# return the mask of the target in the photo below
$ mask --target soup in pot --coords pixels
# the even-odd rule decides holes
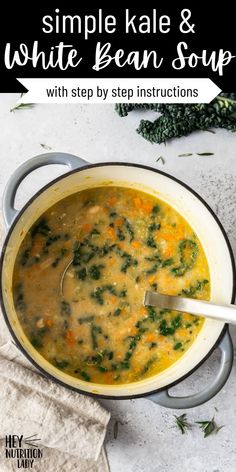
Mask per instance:
[[[144,292],[148,290],[158,291],[162,293],[209,300],[210,286],[208,264],[199,239],[187,222],[176,210],[164,202],[148,194],[130,188],[105,186],[82,191],[65,198],[46,211],[25,236],[18,253],[14,269],[13,286],[15,308],[23,330],[34,347],[46,360],[65,373],[88,382],[104,384],[124,384],[138,381],[157,374],[172,365],[188,350],[200,331],[204,322],[202,318],[185,313],[143,306]]]

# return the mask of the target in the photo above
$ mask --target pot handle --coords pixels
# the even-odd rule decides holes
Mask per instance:
[[[14,205],[16,193],[19,186],[26,176],[35,170],[43,166],[49,165],[56,164],[66,165],[69,169],[69,171],[80,167],[87,164],[87,162],[79,157],[71,154],[66,153],[54,152],[49,153],[41,154],[28,160],[21,165],[16,169],[11,177],[8,182],[3,196],[3,215],[6,227],[10,226],[15,218],[18,212],[15,208]]]
[[[219,368],[218,373],[214,377],[212,383],[201,391],[197,393],[188,396],[180,397],[171,396],[168,389],[167,389],[159,393],[157,393],[146,397],[159,405],[169,408],[176,409],[186,409],[195,407],[200,405],[208,401],[218,393],[224,385],[227,380],[229,375],[231,371],[234,355],[233,347],[231,338],[228,329],[227,330],[223,338],[217,348],[220,350],[221,356]]]

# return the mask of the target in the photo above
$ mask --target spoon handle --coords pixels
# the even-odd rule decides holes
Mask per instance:
[[[195,299],[178,297],[176,296],[165,295],[155,292],[147,291],[145,292],[144,305],[147,306],[154,306],[167,309],[180,311],[181,312],[186,312],[194,315],[198,315],[236,325],[236,306],[232,304],[226,305],[219,305],[215,304],[205,301]]]

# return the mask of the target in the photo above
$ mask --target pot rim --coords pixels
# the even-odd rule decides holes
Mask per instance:
[[[231,302],[233,304],[236,293],[236,270],[235,261],[230,241],[222,224],[212,209],[208,204],[198,193],[185,183],[170,174],[146,165],[126,162],[113,162],[106,162],[84,165],[63,174],[52,180],[36,192],[25,204],[17,214],[8,231],[2,247],[0,263],[0,302],[3,315],[7,326],[16,346],[33,365],[47,378],[65,387],[82,394],[97,398],[117,400],[141,398],[161,392],[171,388],[187,378],[201,366],[210,356],[217,347],[228,328],[228,324],[224,325],[218,338],[214,344],[203,359],[184,375],[183,375],[176,380],[163,387],[138,394],[132,395],[123,395],[119,396],[99,394],[85,391],[84,390],[70,385],[58,379],[41,367],[26,351],[15,334],[11,326],[3,300],[2,284],[3,262],[8,243],[12,233],[19,220],[25,211],[38,196],[56,183],[73,174],[87,169],[99,167],[112,166],[124,166],[144,169],[162,175],[179,184],[196,197],[207,209],[213,217],[220,229],[226,243],[229,252],[231,263],[233,278]]]

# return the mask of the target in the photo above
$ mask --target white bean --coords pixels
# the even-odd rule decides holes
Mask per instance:
[[[96,205],[92,207],[88,210],[88,213],[93,214],[94,214],[98,213],[101,209],[102,208],[98,205]]]

